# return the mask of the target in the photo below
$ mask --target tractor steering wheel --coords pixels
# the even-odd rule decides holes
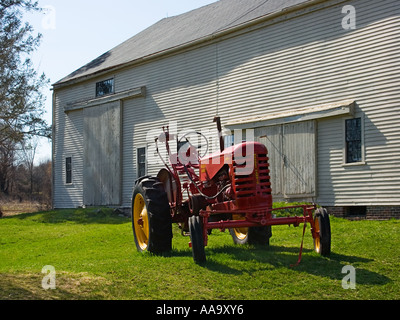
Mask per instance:
[[[196,160],[198,161],[208,153],[209,146],[209,142],[207,138],[204,134],[194,131],[192,131],[187,133],[180,138],[178,142],[178,146],[183,145],[179,148],[178,152],[178,156],[179,155],[185,154],[187,158],[187,153],[189,150],[189,157],[196,156]],[[190,140],[189,136],[194,134],[201,138],[201,139],[200,143],[196,146],[191,143]],[[204,146],[201,142],[203,139],[205,143],[205,148],[202,147]],[[197,151],[201,148],[201,154]],[[187,141],[182,145],[183,140]],[[180,149],[185,148],[183,151]],[[184,147],[187,145],[188,143],[188,147]],[[204,151],[203,153],[203,149],[205,149]]]

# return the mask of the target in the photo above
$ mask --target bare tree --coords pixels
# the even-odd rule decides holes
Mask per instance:
[[[16,146],[13,141],[8,139],[9,140],[4,140],[2,144],[0,144],[0,192],[1,192],[7,195],[10,193],[12,184],[13,172],[13,167],[15,159],[16,150]]]
[[[34,192],[38,195],[39,199],[38,199],[40,203],[47,206],[47,208],[51,208],[52,202],[52,162],[49,160],[47,160],[34,167]]]
[[[21,154],[20,159],[22,164],[23,163],[24,164],[28,172],[29,176],[29,187],[31,200],[32,200],[33,192],[34,180],[33,175],[34,177],[34,163],[35,161],[36,151],[38,147],[39,142],[36,136],[28,141],[23,141],[21,144]]]
[[[48,85],[48,80],[44,74],[38,75],[34,68],[29,56],[40,44],[41,34],[34,35],[32,26],[22,21],[23,11],[40,11],[38,3],[30,0],[0,0],[0,193],[9,193],[11,185],[10,177],[14,169],[15,151],[19,143],[24,144],[26,140],[33,136],[51,137],[51,128],[43,119],[45,98],[41,91]]]

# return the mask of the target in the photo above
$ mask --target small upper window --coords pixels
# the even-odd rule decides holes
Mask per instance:
[[[346,163],[355,163],[363,161],[362,156],[362,129],[361,118],[352,119],[346,120]]]
[[[114,79],[110,79],[102,81],[96,83],[96,97],[100,97],[106,95],[114,93]]]

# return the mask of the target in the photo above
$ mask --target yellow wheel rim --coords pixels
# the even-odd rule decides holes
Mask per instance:
[[[248,235],[248,228],[234,228],[234,232],[236,237],[240,240],[245,240]]]
[[[248,235],[249,229],[250,228],[234,228],[234,233],[237,239],[241,240],[241,241],[245,240]],[[242,216],[238,215],[233,215],[233,220],[238,220],[242,219]]]
[[[134,201],[133,219],[136,238],[139,246],[143,251],[147,249],[148,245],[149,233],[149,222],[147,209],[144,198],[141,194],[137,194]]]
[[[314,222],[315,226],[315,231],[318,236],[314,239],[315,251],[318,253],[320,253],[321,247],[320,238],[319,233],[320,235],[320,228],[319,221],[318,217],[316,217]]]

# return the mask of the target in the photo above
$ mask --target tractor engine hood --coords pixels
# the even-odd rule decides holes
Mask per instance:
[[[246,142],[226,148],[223,152],[219,151],[204,157],[200,160],[200,181],[207,181],[212,180],[219,171],[226,165],[230,167],[234,165],[234,163],[239,164],[243,169],[249,171],[245,173],[248,175],[253,174],[254,168],[255,155],[262,154],[267,156],[268,152],[266,146],[257,142]]]

